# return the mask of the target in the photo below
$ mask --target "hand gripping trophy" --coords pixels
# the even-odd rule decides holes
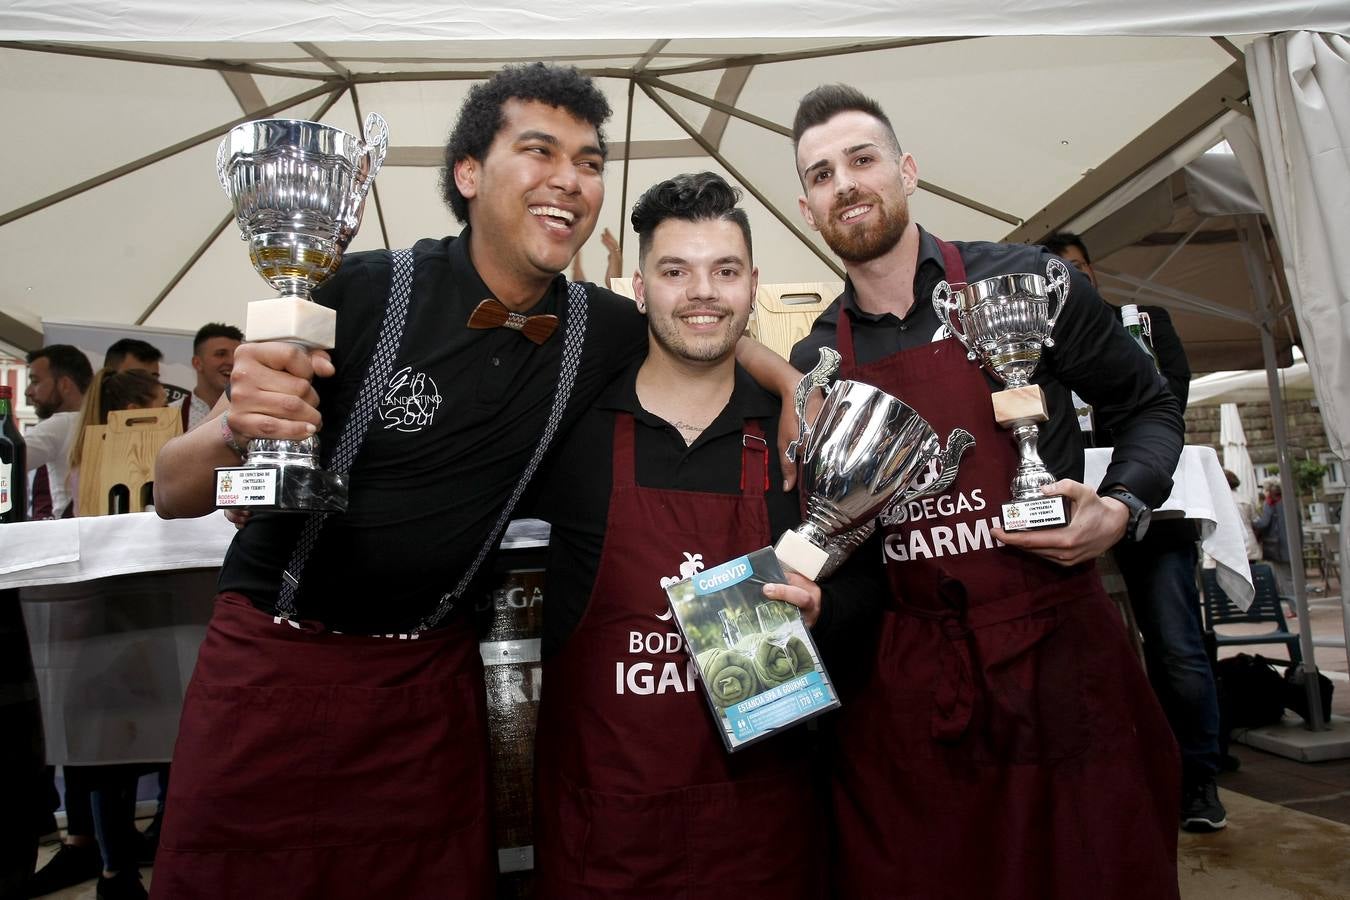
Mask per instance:
[[[782,534],[774,549],[782,564],[813,580],[830,575],[874,531],[876,518],[896,497],[907,500],[944,490],[955,480],[962,455],[975,442],[968,432],[958,427],[949,434],[945,449],[933,428],[906,403],[868,384],[844,380],[828,386],[841,361],[838,352],[822,347],[817,366],[800,381],[795,395],[801,437],[788,448],[789,460],[801,463],[799,489],[807,499],[803,524]],[[827,391],[825,401],[812,424],[807,424],[806,405],[810,394],[817,388]],[[938,475],[919,488],[912,485],[935,465]]]
[[[1071,510],[1066,497],[1046,497],[1040,489],[1056,480],[1038,455],[1038,424],[1048,419],[1043,388],[1029,383],[1041,357],[1042,349],[1055,346],[1050,333],[1069,295],[1068,266],[1058,259],[1049,260],[1045,277],[1031,273],[1002,275],[965,285],[950,285],[944,280],[935,289],[932,302],[939,319],[967,349],[968,359],[976,361],[1007,388],[992,395],[995,418],[1000,426],[1011,429],[1018,446],[1019,462],[1011,487],[1012,502],[1002,504],[1002,527],[1009,532],[1066,526]]]
[[[302,120],[267,119],[240,124],[222,140],[217,155],[217,173],[230,202],[254,267],[281,296],[248,303],[246,326],[247,341],[290,341],[312,350],[334,347],[337,311],[312,302],[311,291],[337,270],[343,254],[359,226],[362,205],[385,156],[389,133],[384,118],[371,112],[364,121],[364,139],[330,126]],[[297,441],[251,439],[243,466],[217,470],[217,508],[262,507],[301,512],[345,512],[348,488],[341,477],[320,468],[317,437]]]

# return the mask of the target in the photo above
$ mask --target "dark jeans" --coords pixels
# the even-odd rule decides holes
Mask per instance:
[[[1142,636],[1149,677],[1179,744],[1185,778],[1210,777],[1217,773],[1219,758],[1219,711],[1215,679],[1205,647],[1197,582],[1198,548],[1192,541],[1164,547],[1124,542],[1115,547],[1117,562],[1123,576]]]
[[[96,836],[106,870],[115,871],[137,868],[138,840],[135,824],[135,811],[137,783],[145,767],[138,764],[64,766],[64,772],[69,834]]]

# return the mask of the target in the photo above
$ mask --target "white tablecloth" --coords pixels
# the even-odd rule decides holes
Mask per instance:
[[[217,570],[236,529],[219,513],[197,519],[165,521],[150,513],[21,523],[0,528],[0,588],[18,588],[33,658],[50,764],[161,762],[171,758],[183,697],[211,613]]]
[[[76,582],[132,573],[219,567],[236,532],[235,527],[219,512],[195,519],[162,520],[152,512],[24,523],[0,527],[0,589]],[[547,546],[549,531],[547,523],[526,519],[511,521],[501,544],[504,550]]]
[[[1244,609],[1249,607],[1255,595],[1243,539],[1243,524],[1215,449],[1203,446],[1185,446],[1174,477],[1173,491],[1159,509],[1158,513],[1178,512],[1196,521],[1200,529],[1202,549],[1215,561],[1218,584],[1235,604]],[[1092,486],[1100,484],[1111,458],[1112,448],[1090,448],[1085,453],[1085,483]]]
[[[218,569],[237,530],[219,512],[198,519],[160,520],[153,512],[0,526],[0,588],[19,588],[41,705],[49,764],[164,762],[171,758],[182,700],[211,611]],[[547,546],[547,524],[523,519],[512,523],[502,544],[507,550]]]
[[[71,583],[125,574],[184,569],[218,567],[236,531],[220,512],[196,519],[162,520],[152,513],[129,514],[22,523],[0,527],[0,588]]]

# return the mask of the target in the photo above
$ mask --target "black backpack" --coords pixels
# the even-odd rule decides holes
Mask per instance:
[[[1277,723],[1282,719],[1286,698],[1285,680],[1266,657],[1242,653],[1236,656],[1219,660],[1215,667],[1220,704],[1221,731],[1225,735],[1235,728],[1254,728]]]

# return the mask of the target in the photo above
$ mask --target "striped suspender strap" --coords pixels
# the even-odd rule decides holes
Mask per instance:
[[[355,403],[348,417],[328,465],[329,470],[344,477],[348,475],[391,375],[404,332],[411,293],[414,267],[412,249],[392,251],[392,271],[389,298],[374,352]],[[314,513],[307,518],[283,575],[276,607],[279,619],[294,619],[297,614],[295,603],[296,592],[307,562],[316,545],[319,534],[327,518],[328,513]]]
[[[580,364],[586,334],[588,311],[587,290],[581,283],[568,282],[569,304],[562,357],[556,391],[549,416],[539,442],[494,525],[473,561],[453,590],[443,595],[437,607],[415,630],[421,632],[433,628],[450,612],[472,582],[481,565],[498,542],[508,523],[514,510],[555,437],[566,409]]]

